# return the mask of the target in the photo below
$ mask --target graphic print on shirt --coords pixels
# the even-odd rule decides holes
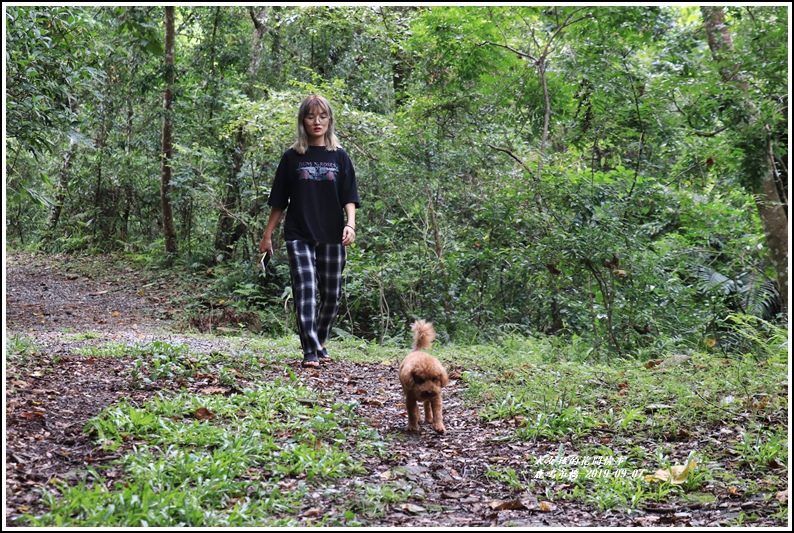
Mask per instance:
[[[335,181],[339,171],[337,164],[332,162],[306,162],[298,164],[297,172],[300,180],[328,181]]]

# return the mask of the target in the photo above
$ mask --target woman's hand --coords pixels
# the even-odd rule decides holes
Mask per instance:
[[[285,210],[273,207],[270,213],[267,225],[262,238],[259,244],[259,250],[263,253],[267,253],[272,257],[274,250],[273,251],[272,234],[280,219],[284,211]]]
[[[343,229],[343,235],[342,244],[347,247],[355,241],[355,229],[349,225],[345,225]]]
[[[265,253],[269,253],[267,254],[273,256],[273,248],[271,235],[266,233],[263,237],[259,244],[259,248],[260,252]]]

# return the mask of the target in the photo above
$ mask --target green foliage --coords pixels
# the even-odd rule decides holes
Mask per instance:
[[[96,59],[90,47],[80,46],[81,42],[91,39],[94,22],[87,10],[71,7],[9,6],[5,11],[6,20],[7,74],[9,83],[6,88],[8,95],[6,113],[7,142],[13,141],[12,146],[21,151],[42,155],[54,146],[58,134],[65,135],[76,121],[76,111],[71,103],[90,82],[100,80],[102,76],[93,63]]]

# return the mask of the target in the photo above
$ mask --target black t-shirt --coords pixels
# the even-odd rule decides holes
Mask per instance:
[[[348,155],[341,147],[334,151],[327,151],[324,146],[309,146],[305,154],[300,154],[291,148],[284,153],[278,166],[268,202],[270,206],[286,210],[284,233],[285,240],[301,240],[306,242],[330,244],[340,244],[345,223],[344,215],[344,204],[353,203],[359,208],[359,199],[354,168]]]

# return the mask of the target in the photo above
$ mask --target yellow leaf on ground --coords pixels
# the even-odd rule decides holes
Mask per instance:
[[[696,465],[696,461],[692,460],[686,466],[680,465],[673,466],[668,469],[662,469],[658,470],[652,475],[645,476],[645,480],[649,482],[664,481],[668,481],[672,484],[683,484],[687,480],[689,473],[693,470]]]
[[[539,507],[540,511],[545,512],[550,512],[554,510],[555,508],[554,504],[550,502],[544,501],[540,501],[539,503]]]
[[[216,395],[225,394],[230,391],[226,388],[220,387],[216,387],[210,386],[212,387],[206,387],[199,390],[198,392],[202,394],[211,395]]]

